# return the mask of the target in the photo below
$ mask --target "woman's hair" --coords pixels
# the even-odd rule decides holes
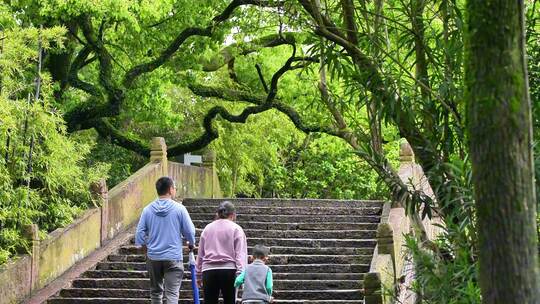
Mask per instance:
[[[223,201],[219,206],[217,210],[217,215],[219,219],[224,219],[228,218],[232,215],[236,213],[234,205],[229,201]]]

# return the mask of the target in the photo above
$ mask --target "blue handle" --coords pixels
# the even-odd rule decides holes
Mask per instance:
[[[194,304],[200,304],[199,294],[199,290],[197,284],[197,279],[195,267],[195,262],[194,253],[190,251],[189,268],[190,266],[191,276],[191,281],[193,293],[193,296]]]

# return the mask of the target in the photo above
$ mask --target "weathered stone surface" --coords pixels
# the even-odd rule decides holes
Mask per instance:
[[[313,223],[330,221],[334,223],[339,223],[343,222],[348,223],[352,222],[359,223],[377,223],[380,218],[378,215],[336,215],[332,216],[318,215],[309,216],[297,215],[274,215],[270,216],[259,214],[254,215],[247,213],[240,213],[237,217],[239,222],[249,222],[253,221],[257,222],[282,223]],[[214,213],[211,214],[207,213],[191,213],[190,215],[193,220],[201,220],[210,221],[214,219]]]
[[[290,255],[272,254],[272,255],[268,263],[273,265],[286,264],[308,264],[333,263],[338,264],[353,263],[370,263],[372,256],[370,255],[336,255],[338,254],[330,255],[317,255],[313,254],[299,255],[296,254]],[[108,262],[146,262],[146,256],[142,255],[120,255],[114,254],[108,256]],[[188,262],[188,256],[184,254],[184,262]]]
[[[378,249],[379,254],[389,254],[394,255],[394,248],[393,231],[391,225],[388,223],[379,223],[376,234]]]
[[[357,248],[347,247],[324,247],[320,248],[300,247],[292,247],[272,246],[271,251],[272,255],[280,254],[299,255],[311,254],[316,255],[372,255],[374,249],[370,247],[361,247]],[[125,245],[119,249],[118,254],[133,255],[142,254],[142,249],[137,247],[134,245]],[[188,252],[187,248],[184,248],[184,254],[187,254]],[[248,251],[251,252],[252,247],[248,247]],[[195,249],[195,253],[197,253],[197,249]]]
[[[375,246],[376,240],[374,239],[364,239],[366,240],[358,239],[297,239],[279,238],[281,239],[273,238],[248,238],[248,245],[253,246],[257,244],[264,244],[267,246],[280,246],[303,247],[316,247],[314,248],[323,247],[360,247]]]
[[[0,285],[0,303],[17,303],[28,294],[31,292],[31,268],[32,258],[27,255],[19,256],[15,259],[10,261],[0,267]]]
[[[383,304],[382,296],[380,295],[365,295],[365,304]]]
[[[177,182],[177,189],[176,200],[180,201],[187,197],[211,197],[213,196],[220,197],[219,184],[219,180],[214,180],[213,176],[214,172],[209,168],[192,166],[188,166],[179,163],[169,162],[168,165],[168,176]]]
[[[366,290],[366,294],[368,290],[370,295],[374,290],[378,290],[380,288],[381,284],[380,274],[378,273],[366,273],[364,277],[364,285]]]
[[[356,289],[364,287],[362,281],[358,280],[328,280],[298,279],[294,280],[288,279],[281,279],[275,281],[274,288],[276,289],[283,290],[314,289],[322,289],[326,290],[339,289]],[[115,278],[82,278],[73,281],[72,287],[77,288],[88,288],[101,289],[105,288],[110,289],[139,289],[150,290],[150,282],[148,278],[125,278],[121,279]],[[182,289],[192,290],[190,280],[186,278],[182,283]]]
[[[274,273],[274,280],[302,280],[306,281],[327,280],[353,280],[359,282],[363,281],[364,273],[329,273],[325,272],[309,273]],[[83,274],[82,278],[105,278],[122,279],[126,278],[139,279],[143,279],[148,278],[148,274],[146,271],[124,270],[89,270]],[[190,273],[185,273],[185,276],[188,280],[191,276]]]
[[[232,199],[235,206],[254,206],[267,207],[271,206],[280,207],[339,207],[360,208],[371,207],[382,207],[384,201],[376,200],[345,200],[323,199],[286,199],[274,198],[270,199],[266,198],[255,199],[249,198]],[[231,200],[226,198],[212,199],[197,199],[187,198],[183,200],[183,204],[187,207],[198,206],[214,206],[216,209],[222,201]]]
[[[237,220],[237,223],[244,229],[277,230],[281,231],[294,230],[301,230],[318,231],[325,230],[329,231],[352,230],[376,230],[378,223],[372,223],[344,222],[337,223],[333,222],[319,222],[297,223],[293,222],[289,223],[263,222],[247,221]],[[203,228],[212,221],[210,220],[193,220],[195,226],[199,228]]]
[[[137,271],[135,270],[89,270],[82,275],[82,277],[91,278],[113,278],[117,279],[132,278],[148,278],[148,274],[146,270]]]
[[[149,203],[154,200],[156,196],[155,187],[155,183],[158,178],[162,176],[162,165],[159,163],[151,163],[141,168],[127,179],[117,185],[108,192],[108,207],[107,239],[111,239],[124,230],[130,225],[137,221],[143,208]]]
[[[361,273],[369,270],[369,264],[334,264],[330,263],[320,264],[286,264],[288,265],[273,264],[270,262],[269,264],[276,273],[282,272],[287,273],[307,273],[316,272],[339,273]],[[146,263],[142,262],[100,262],[95,269],[99,270],[115,270],[142,271],[146,270]],[[183,265],[187,268],[187,265]]]
[[[43,287],[61,274],[77,262],[88,255],[101,245],[101,213],[99,209],[95,208],[85,212],[83,216],[65,228],[55,230],[40,244],[38,268],[38,277],[37,288]]]
[[[359,299],[362,295],[361,289],[341,289],[317,290],[293,289],[291,290],[276,290],[274,296],[282,300],[291,300],[304,299],[308,297],[313,300],[333,300],[337,299],[344,300],[352,300]],[[149,290],[145,289],[134,289],[114,288],[110,289],[104,288],[66,288],[61,291],[60,296],[65,297],[72,297],[87,298],[92,297],[115,298],[149,298],[150,296]],[[182,289],[179,296],[187,298],[191,295],[191,290],[187,289]],[[243,293],[239,290],[239,297]]]
[[[150,162],[157,162],[161,163],[161,170],[162,168],[161,176],[166,176],[168,172],[167,167],[168,167],[167,150],[167,146],[164,138],[162,137],[153,137],[152,139],[150,157]]]
[[[344,234],[349,238],[368,239],[372,239],[376,237],[376,234],[374,230],[326,230],[318,231],[296,230],[278,230],[250,229],[244,229],[245,233],[251,237],[256,238],[300,238],[323,239],[341,238]],[[197,236],[199,236],[203,229],[197,229]]]
[[[382,292],[381,275],[376,272],[369,272],[364,277],[364,282],[365,304],[382,304],[383,302]]]
[[[49,303],[58,304],[118,304],[150,304],[150,300],[142,298],[54,298],[50,300],[49,299]],[[272,303],[283,304],[362,304],[365,302],[362,300],[304,300],[300,299],[298,300],[285,300],[277,299]],[[194,301],[190,298],[179,299],[179,304],[190,304]],[[220,304],[224,303],[220,300]],[[200,301],[203,301],[202,297]]]
[[[148,278],[124,278],[120,280],[116,278],[82,278],[73,281],[72,287],[77,288],[100,288],[123,289],[141,289],[150,290],[150,282]]]
[[[400,161],[403,162],[414,162],[414,158],[415,156],[412,148],[410,144],[406,141],[402,141],[400,145]]]
[[[289,207],[273,206],[269,207],[263,206],[235,206],[236,210],[239,215],[245,214],[254,215],[262,215],[270,217],[274,215],[302,215],[306,216],[311,215],[322,215],[328,218],[337,215],[379,215],[381,211],[380,207],[351,208],[349,207],[334,207],[330,208],[326,207]],[[190,213],[194,214],[196,213],[213,214],[217,211],[215,206],[189,206]]]

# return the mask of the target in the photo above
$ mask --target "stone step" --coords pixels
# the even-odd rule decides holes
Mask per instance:
[[[301,247],[293,247],[271,246],[271,256],[278,254],[301,255],[307,255],[311,254],[318,255],[372,255],[374,250],[373,246],[354,248],[356,247],[321,247],[317,248]],[[130,255],[135,254],[141,254],[143,253],[142,249],[134,245],[125,245],[118,249],[118,254],[126,254]],[[185,246],[183,252],[186,256],[189,250]],[[253,247],[248,247],[248,252],[251,253]],[[197,247],[195,250],[195,254],[197,254]]]
[[[95,270],[89,270],[83,273],[80,277],[87,278],[115,278],[119,279],[134,278],[148,278],[148,274],[146,270],[102,270],[99,269]]]
[[[345,215],[379,215],[382,210],[381,206],[375,207],[363,207],[359,208],[343,207],[334,207],[330,208],[320,207],[278,207],[274,206],[270,207],[254,206],[237,206],[236,211],[238,215],[248,214],[253,215],[263,215],[267,216],[280,215],[322,215],[326,216]],[[191,205],[186,207],[190,214],[203,213],[213,215],[215,215],[216,209],[217,206]]]
[[[339,264],[362,263],[370,263],[372,256],[370,255],[273,255],[269,258],[268,265],[285,264],[309,264],[332,263]],[[113,254],[108,256],[107,260],[111,262],[146,262],[146,255],[129,255]],[[187,263],[189,258],[187,255],[184,255],[184,263]]]
[[[275,280],[354,280],[358,281],[363,280],[364,274],[362,273],[326,273],[322,272],[312,273],[275,273],[274,271],[273,276]],[[82,274],[82,278],[111,278],[120,279],[131,278],[135,279],[148,278],[148,273],[144,270],[130,270],[132,271],[124,270],[89,270]],[[184,274],[187,280],[191,278],[191,273],[186,271]]]
[[[97,304],[101,303],[106,304],[151,304],[150,299],[134,298],[111,298],[93,297],[89,298],[73,297],[68,298],[60,297],[54,297],[47,300],[47,304]],[[190,299],[182,299],[178,301],[181,303],[192,304],[194,300]]]
[[[376,239],[321,239],[299,238],[249,238],[249,236],[247,242],[249,246],[254,246],[258,244],[262,244],[269,247],[278,246],[305,247],[315,248],[330,247],[375,247]]]
[[[308,290],[299,289],[295,290],[275,290],[273,294],[274,297],[284,300],[294,300],[298,299],[313,300],[329,300],[333,299],[348,300],[359,300],[363,298],[362,289],[318,290]],[[82,298],[96,297],[125,298],[150,298],[149,290],[141,289],[116,289],[94,288],[65,288],[60,292],[60,296],[67,298],[71,297]],[[191,296],[191,291],[183,288],[180,292],[180,298],[187,298]],[[241,298],[241,289],[238,294]]]
[[[251,207],[249,206],[270,207],[323,207],[327,208],[342,207],[354,208],[375,207],[382,207],[385,201],[375,200],[344,200],[322,199],[281,199],[277,198],[271,199],[263,198],[265,199],[251,199],[247,198],[233,199],[229,199],[225,198],[221,199],[195,199],[185,198],[182,203],[187,207],[194,206],[214,206],[216,209],[222,201],[229,200],[238,208],[244,206]]]
[[[294,230],[267,230],[249,229],[245,229],[244,232],[248,238],[306,238],[319,239],[338,238],[345,235],[349,238],[367,239],[376,238],[376,230],[346,230],[316,231]],[[199,237],[203,229],[196,229],[196,235]]]
[[[48,304],[97,304],[101,303],[106,304],[151,304],[150,299],[138,298],[67,298],[55,297],[48,300]],[[275,299],[272,303],[283,304],[362,304],[365,302],[362,300],[287,300]],[[185,299],[179,299],[179,304],[193,304],[193,301],[190,297]],[[224,303],[220,299],[220,304]],[[203,299],[201,299],[201,303],[203,303]]]
[[[326,215],[303,215],[299,214],[295,215],[272,215],[272,216],[260,214],[238,214],[237,219],[239,222],[246,221],[280,223],[315,223],[319,222],[323,223],[330,219],[334,223],[340,223],[344,222],[348,223],[352,222],[359,223],[377,223],[381,220],[379,215],[336,215],[330,217]],[[214,214],[204,213],[190,213],[191,220],[201,220],[210,221],[215,218]],[[335,229],[339,229],[339,224],[337,224]]]
[[[273,299],[275,300],[271,303],[286,304],[362,304],[365,302],[362,300],[327,300],[329,299],[321,300],[301,300],[303,299],[295,300],[287,300]]]
[[[362,304],[365,302],[362,300],[310,300],[284,300],[276,299],[271,303],[286,304]]]
[[[332,264],[325,263],[323,264],[300,264],[278,265],[272,265],[271,268],[274,273],[315,273],[319,272],[334,273],[364,273],[369,271],[369,263],[361,264]],[[115,270],[142,271],[146,270],[146,263],[142,262],[99,262],[96,267],[96,270]],[[188,269],[186,264],[184,269]]]
[[[320,248],[327,247],[374,247],[376,243],[376,239],[338,239],[334,238],[324,239],[298,238],[273,238],[251,237],[247,237],[247,243],[249,247],[254,246],[258,244],[262,244],[269,247],[280,246]],[[196,243],[198,244],[200,238],[196,238]],[[134,239],[132,239],[130,243],[134,244]]]
[[[274,279],[274,289],[284,290],[299,289],[319,289],[323,290],[340,289],[357,289],[363,287],[362,281],[354,280],[286,280]],[[142,289],[149,290],[150,286],[150,280],[146,278],[125,278],[120,280],[116,278],[81,278],[73,280],[72,287],[77,288],[96,288],[119,289]],[[187,289],[191,290],[191,279],[184,279],[182,283],[182,289]]]
[[[245,230],[251,229],[274,230],[309,230],[313,231],[326,230],[328,231],[333,230],[376,230],[377,228],[378,222],[358,223],[360,222],[316,222],[298,223],[294,222],[290,223],[265,222],[245,221],[241,221],[237,220],[236,223],[240,225]],[[211,223],[213,219],[207,220],[193,220],[195,227],[202,228]],[[326,220],[332,220],[330,218]]]
[[[369,238],[367,239],[339,239],[335,238],[323,239],[299,238],[273,238],[251,237],[247,237],[247,243],[249,247],[254,246],[258,244],[262,244],[269,247],[277,246],[304,247],[316,248],[331,247],[374,247],[376,243],[376,239]],[[131,244],[134,244],[134,238],[131,239]],[[198,245],[199,239],[197,236],[196,242]]]

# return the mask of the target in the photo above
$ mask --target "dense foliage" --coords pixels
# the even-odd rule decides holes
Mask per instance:
[[[269,112],[253,118],[243,125],[233,126],[225,123],[220,130],[221,137],[210,146],[218,153],[217,167],[222,189],[226,197],[268,197],[301,198],[370,199],[380,199],[388,195],[388,191],[384,183],[374,174],[366,163],[361,161],[342,141],[325,135],[306,135],[296,130],[292,124],[281,114],[274,112]],[[393,154],[392,159],[397,162],[397,141],[389,147]]]
[[[107,169],[106,165],[98,163],[91,167],[87,166],[85,160],[93,146],[73,139],[66,133],[63,119],[53,105],[53,84],[48,74],[41,74],[39,96],[36,96],[37,67],[38,49],[49,50],[52,44],[62,45],[65,29],[58,27],[40,30],[35,28],[21,29],[0,13],[3,28],[1,46],[0,68],[2,72],[0,82],[0,141],[4,144],[0,146],[0,243],[0,264],[4,262],[12,253],[24,251],[26,244],[22,235],[24,225],[37,223],[44,233],[69,224],[81,211],[93,204],[88,190],[91,183],[105,176]]]

